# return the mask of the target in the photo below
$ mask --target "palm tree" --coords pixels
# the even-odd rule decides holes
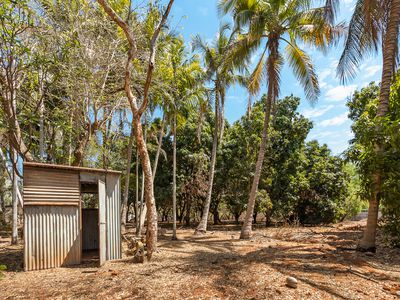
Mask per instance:
[[[231,28],[226,24],[221,25],[217,36],[212,43],[212,45],[209,45],[203,41],[199,35],[195,36],[192,42],[192,46],[194,50],[198,50],[203,56],[204,62],[206,66],[207,79],[213,83],[213,88],[212,92],[214,96],[214,101],[215,119],[213,139],[209,172],[209,180],[206,200],[203,207],[203,211],[201,220],[196,229],[195,234],[206,234],[208,217],[211,200],[218,143],[220,142],[223,136],[224,126],[224,111],[226,91],[230,85],[238,81],[240,77],[234,74],[234,69],[230,65],[226,63],[226,56],[228,48],[231,42],[230,38],[225,33]]]
[[[355,7],[349,26],[348,34],[344,50],[340,59],[337,71],[343,83],[355,75],[361,61],[364,57],[372,52],[378,52],[381,41],[383,59],[381,83],[380,87],[379,102],[377,110],[377,116],[380,121],[384,119],[389,110],[389,103],[390,87],[398,66],[399,56],[400,6],[400,0],[358,0]],[[375,240],[382,181],[382,170],[377,166],[372,179],[371,196],[369,202],[369,206],[367,224],[363,237],[360,242],[358,248],[363,251],[375,251]],[[375,144],[375,153],[378,158],[384,155],[383,145],[378,141]],[[376,128],[376,133],[382,131],[378,121]]]
[[[249,89],[255,95],[260,89],[261,82],[265,79],[267,86],[267,94],[265,98],[265,109],[264,126],[254,175],[249,197],[245,218],[240,237],[242,239],[250,238],[252,230],[252,219],[257,191],[262,168],[267,140],[271,114],[271,109],[274,105],[279,95],[280,85],[280,75],[282,67],[286,59],[305,91],[306,97],[312,102],[316,101],[320,93],[318,81],[311,59],[304,50],[299,47],[298,42],[313,46],[321,50],[326,50],[328,46],[335,42],[343,31],[344,27],[341,23],[337,27],[331,26],[332,17],[328,13],[328,6],[312,7],[312,0],[279,0],[259,1],[237,0],[221,0],[219,4],[220,11],[224,14],[232,12],[235,23],[235,30],[237,38],[230,51],[230,58],[235,65],[239,65],[248,59],[260,49],[262,51],[257,64],[250,78]],[[281,44],[286,44],[283,54]],[[335,6],[330,5],[329,9]]]
[[[176,229],[176,189],[177,185],[176,183],[177,163],[176,158],[177,130],[178,126],[185,121],[185,111],[190,110],[194,107],[197,102],[203,98],[204,94],[204,90],[202,85],[204,74],[203,70],[197,57],[192,57],[188,58],[185,49],[183,40],[179,38],[174,38],[168,48],[169,55],[169,59],[168,63],[170,67],[172,75],[170,84],[171,88],[169,92],[171,101],[166,102],[165,112],[169,121],[173,138],[173,210],[173,232],[172,239],[177,240]]]

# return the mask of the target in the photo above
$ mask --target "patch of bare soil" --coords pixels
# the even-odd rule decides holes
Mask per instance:
[[[164,230],[159,242],[159,251],[150,263],[134,264],[129,257],[116,261],[108,262],[101,268],[94,267],[93,264],[85,264],[75,267],[26,272],[22,272],[22,246],[11,247],[8,240],[0,240],[0,264],[7,264],[8,270],[0,281],[0,299],[30,299],[34,298],[75,299],[213,299],[400,299],[397,295],[400,291],[400,250],[380,247],[376,254],[370,255],[353,251],[362,233],[363,222],[347,222],[328,227],[275,228],[257,229],[252,240],[246,241],[238,241],[239,231],[226,227],[222,230],[218,227],[214,228],[205,236],[193,236],[193,230],[178,230],[179,241],[171,241],[171,232]],[[287,276],[292,276],[298,279],[298,289],[289,288],[285,284]]]

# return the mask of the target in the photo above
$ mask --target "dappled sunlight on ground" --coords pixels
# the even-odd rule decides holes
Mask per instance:
[[[252,240],[244,241],[238,240],[239,234],[238,230],[222,230],[213,227],[205,236],[193,236],[193,229],[178,230],[179,241],[170,241],[171,231],[165,229],[159,239],[159,251],[151,262],[142,264],[134,264],[129,257],[108,263],[100,268],[85,264],[77,267],[25,272],[21,271],[22,246],[12,247],[7,243],[0,243],[0,264],[10,264],[9,270],[0,281],[0,298],[93,298],[114,299],[133,298],[150,299],[154,298],[167,299],[187,298],[276,299],[396,299],[396,292],[400,290],[400,250],[380,247],[374,256],[353,251],[362,231],[363,222],[348,222],[333,226],[325,227],[271,228],[256,230]],[[299,282],[297,290],[285,287],[286,276],[295,276]]]

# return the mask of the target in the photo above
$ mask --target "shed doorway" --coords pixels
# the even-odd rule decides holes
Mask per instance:
[[[103,265],[106,259],[106,231],[105,222],[106,218],[105,213],[105,200],[106,190],[105,183],[99,179],[97,183],[89,182],[81,182],[81,219],[82,241],[82,261],[88,263],[92,263],[99,266]]]

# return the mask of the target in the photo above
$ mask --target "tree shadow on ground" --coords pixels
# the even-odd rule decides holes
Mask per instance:
[[[12,272],[16,272],[23,271],[23,249],[19,249],[14,246],[11,247],[7,246],[2,246],[0,249],[0,265],[5,265],[7,269],[4,271]]]
[[[309,237],[317,237],[317,242],[310,242],[306,240],[297,241],[300,245],[284,245],[278,243],[265,246],[265,241],[242,242],[237,240],[213,240],[212,235],[194,239],[190,238],[185,242],[196,246],[196,250],[192,251],[188,257],[183,259],[183,263],[180,272],[200,276],[213,276],[212,284],[214,289],[228,295],[234,293],[236,297],[248,297],[248,287],[255,283],[244,276],[239,275],[244,271],[251,272],[251,266],[263,266],[272,273],[276,271],[285,276],[294,275],[303,283],[337,298],[347,299],[351,296],[341,288],[340,284],[328,284],[336,276],[357,278],[357,274],[349,273],[349,266],[360,268],[371,267],[371,262],[380,263],[384,262],[380,257],[370,256],[351,250],[356,248],[356,244],[361,234],[361,230],[332,230],[325,232],[319,232]],[[377,283],[384,285],[390,281],[399,281],[398,277],[389,276],[370,269],[368,273],[359,272],[358,280],[366,280],[366,284]],[[292,241],[281,236],[280,240],[269,237],[268,241],[277,242]],[[170,243],[163,246],[173,253],[178,247],[170,247]],[[265,293],[256,297],[266,297]],[[178,246],[185,247],[184,243]],[[359,291],[365,295],[365,291]],[[246,252],[246,247],[250,249]]]

